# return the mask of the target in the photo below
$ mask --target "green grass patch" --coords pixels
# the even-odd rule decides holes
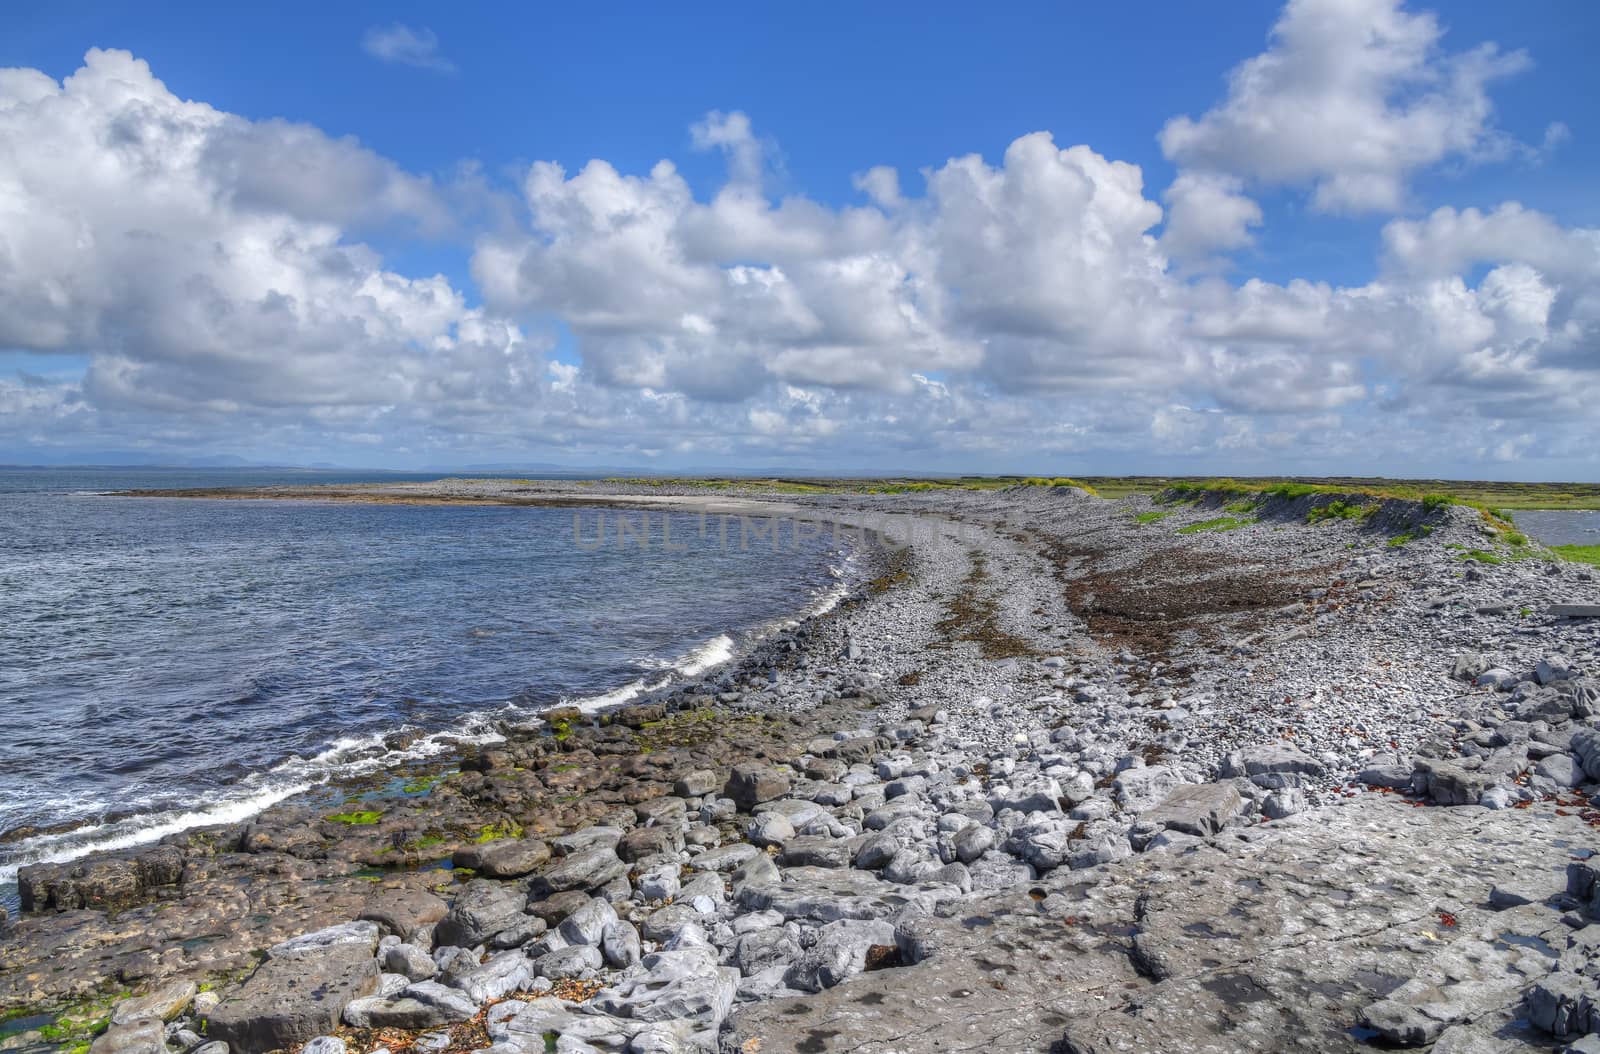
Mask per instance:
[[[1060,487],[1075,487],[1083,490],[1092,495],[1098,496],[1097,491],[1088,484],[1072,478],[1062,477],[1047,478],[1037,477],[1029,477],[1023,480],[1023,486]]]
[[[1457,554],[1458,559],[1487,564],[1499,564],[1503,562],[1503,557],[1491,551],[1480,549],[1469,549]]]
[[[1134,518],[1135,522],[1143,524],[1154,523],[1166,518],[1173,514],[1173,510],[1167,510],[1163,511],[1150,511],[1137,514]]]
[[[1339,494],[1347,492],[1338,488],[1324,485],[1289,481],[1269,483],[1265,482],[1248,482],[1227,478],[1193,481],[1183,480],[1171,482],[1166,489],[1176,493],[1195,496],[1213,493],[1246,495],[1250,494],[1266,497],[1275,497],[1291,500],[1315,494]]]
[[[955,489],[954,487],[941,482],[927,481],[918,481],[909,483],[889,484],[867,488],[867,493],[888,494],[918,493],[938,490]]]
[[[1331,520],[1352,520],[1369,518],[1374,515],[1379,507],[1377,504],[1365,504],[1357,502],[1350,502],[1340,499],[1312,509],[1307,513],[1307,522],[1316,523]]]
[[[1582,563],[1594,566],[1600,566],[1600,545],[1562,545],[1550,547],[1552,551],[1561,559],[1566,561]]]
[[[1257,520],[1250,518],[1242,518],[1230,516],[1225,516],[1185,526],[1176,532],[1181,535],[1187,535],[1211,531],[1230,531],[1254,524]]]
[[[352,826],[365,826],[377,824],[382,815],[382,811],[370,810],[361,810],[327,815],[322,818],[327,821]]]

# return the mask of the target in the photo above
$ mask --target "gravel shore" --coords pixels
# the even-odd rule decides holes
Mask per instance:
[[[23,913],[0,929],[0,1007],[53,1021],[16,1032],[0,1050],[92,1045],[95,1054],[496,1050],[496,1054],[603,1051],[1335,1051],[1399,1045],[1457,1053],[1600,1048],[1600,873],[1590,795],[1600,784],[1600,599],[1593,569],[1514,553],[1500,530],[1469,508],[1387,500],[1352,518],[1319,513],[1336,499],[1173,495],[1105,501],[1070,486],[883,494],[783,494],[573,482],[444,481],[200,494],[210,498],[596,505],[644,524],[654,509],[699,510],[747,544],[780,544],[795,531],[835,530],[857,547],[861,579],[833,610],[782,630],[708,675],[604,714],[565,710],[502,726],[503,741],[278,805],[245,823],[183,832],[148,848],[23,869]]]

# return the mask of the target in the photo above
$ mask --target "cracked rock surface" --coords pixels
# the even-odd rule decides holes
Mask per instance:
[[[1397,1042],[1433,1042],[1448,1030],[1461,1050],[1527,1051],[1552,1049],[1547,1038],[1520,1021],[1523,992],[1551,973],[1573,930],[1557,907],[1540,904],[1495,911],[1488,903],[1494,885],[1539,875],[1558,887],[1588,826],[1547,806],[1523,811],[1419,809],[1399,801],[1366,796],[1170,853],[1146,854],[1088,872],[1062,872],[994,897],[949,903],[909,926],[918,945],[937,949],[917,964],[868,974],[816,995],[736,1009],[723,1051],[1063,1051],[1081,1054],[1182,1049],[1195,1052],[1372,1050],[1367,1041],[1392,1031]]]

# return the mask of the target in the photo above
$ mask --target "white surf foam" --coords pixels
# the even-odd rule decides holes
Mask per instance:
[[[0,885],[16,881],[18,869],[29,864],[66,862],[88,854],[136,847],[153,843],[166,836],[196,827],[240,822],[278,802],[310,788],[312,783],[284,785],[261,789],[254,794],[195,810],[183,811],[176,810],[140,815],[29,839],[16,848],[16,856],[0,866]]]
[[[201,808],[157,810],[28,839],[14,846],[0,848],[7,859],[0,863],[0,886],[14,883],[20,867],[38,863],[61,863],[95,853],[140,847],[192,828],[239,823],[281,801],[337,779],[359,776],[445,753],[453,742],[491,743],[503,739],[493,728],[496,717],[527,711],[509,704],[497,710],[468,715],[456,727],[423,736],[402,750],[386,749],[383,735],[339,738],[319,753],[308,758],[292,756],[264,772],[248,777],[219,801]],[[667,686],[677,680],[697,677],[733,659],[739,651],[734,637],[725,633],[713,636],[664,666],[661,674],[642,677],[611,691],[572,702],[585,712],[601,711]],[[836,583],[824,590],[797,616],[774,621],[751,636],[750,643],[833,609],[848,592],[854,553],[848,553],[829,570]]]
[[[734,656],[734,639],[726,634],[719,634],[705,642],[684,656],[676,665],[677,672],[686,677],[696,676],[728,661]]]
[[[2,849],[7,859],[0,863],[0,886],[15,882],[19,868],[38,863],[61,863],[94,853],[140,847],[192,828],[239,823],[281,801],[337,779],[354,777],[445,753],[451,742],[493,743],[503,738],[493,731],[486,715],[475,715],[456,728],[426,735],[402,750],[389,750],[382,735],[340,738],[312,757],[293,756],[263,772],[252,775],[233,788],[222,791],[222,800],[201,807],[158,809],[134,814],[117,820],[34,837]]]
[[[662,664],[664,676],[642,677],[609,692],[566,702],[586,713],[590,713],[621,705],[644,694],[666,687],[676,680],[697,677],[734,659],[738,652],[735,639],[727,634],[717,634],[673,662]],[[795,627],[805,620],[825,614],[838,605],[848,593],[857,555],[850,551],[841,554],[840,559],[828,568],[834,584],[821,591],[798,615],[776,619],[750,634],[748,643],[753,644],[771,634]]]
[[[697,646],[677,659],[659,664],[661,673],[636,679],[620,687],[601,694],[565,701],[565,705],[575,706],[585,713],[595,712],[626,703],[640,696],[666,687],[678,680],[698,676],[730,660],[735,655],[735,640],[729,634],[718,634]]]

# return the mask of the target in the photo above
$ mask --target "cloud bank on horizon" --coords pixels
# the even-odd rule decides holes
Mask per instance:
[[[598,158],[571,172],[550,161],[523,166],[515,192],[473,177],[442,182],[305,123],[246,119],[175,95],[133,54],[96,49],[61,83],[33,68],[0,69],[0,350],[84,360],[82,373],[20,370],[0,380],[0,450],[144,449],[403,465],[573,458],[589,461],[1011,470],[1323,471],[1594,475],[1600,382],[1600,234],[1509,200],[1488,208],[1412,208],[1413,181],[1438,166],[1537,163],[1568,136],[1556,114],[1539,142],[1521,142],[1496,126],[1492,92],[1533,65],[1521,51],[1446,48],[1438,19],[1390,0],[1290,0],[1260,53],[1230,71],[1223,95],[1150,131],[1178,174],[1166,188],[1147,188],[1141,168],[1039,130],[1015,138],[999,159],[955,155],[915,173],[865,165],[854,177],[854,205],[774,192],[775,148],[744,111],[708,112],[690,128],[692,146],[725,157],[725,182],[699,198],[671,160],[631,173]],[[1248,275],[1249,251],[1268,223],[1261,196],[1286,192],[1315,213],[1386,218],[1371,280],[1351,287],[1307,275],[1280,283]],[[470,283],[399,273],[370,245],[378,239],[461,239],[470,244]],[[376,59],[449,72],[432,31],[377,26],[361,44]]]

